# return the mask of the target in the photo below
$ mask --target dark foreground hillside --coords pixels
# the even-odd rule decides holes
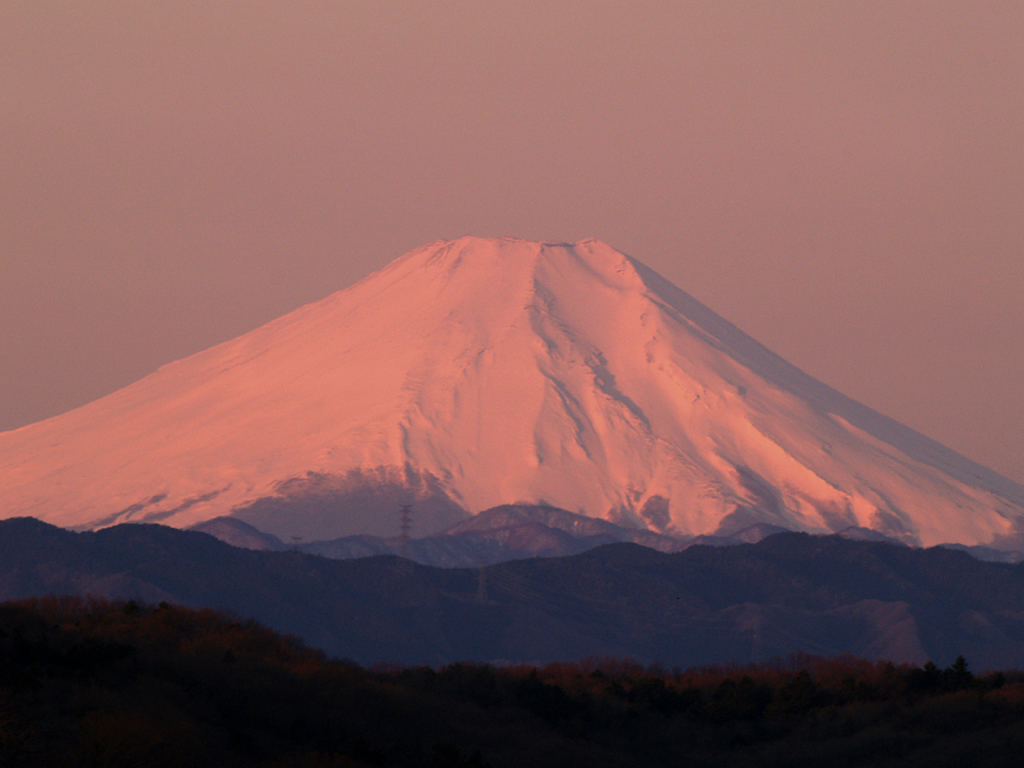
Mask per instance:
[[[213,611],[64,597],[0,604],[0,766],[424,766],[700,766],[1018,766],[1024,745],[1024,674],[973,675],[962,658],[947,669],[795,656],[778,662],[740,667],[674,671],[611,660],[512,668],[459,664],[442,668],[368,669],[333,660],[253,623]]]

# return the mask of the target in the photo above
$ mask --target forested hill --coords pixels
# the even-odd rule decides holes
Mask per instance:
[[[152,525],[123,525],[95,532],[73,533],[28,518],[0,521],[0,599],[72,594],[227,609],[293,635],[331,655],[360,662],[440,665],[463,660],[504,663],[569,661],[591,656],[611,656],[684,667],[712,663],[759,661],[797,651],[825,656],[848,653],[865,658],[948,665],[961,654],[977,669],[1024,668],[1024,566],[980,562],[963,553],[939,548],[920,550],[880,543],[781,533],[756,544],[722,548],[698,546],[670,555],[632,544],[607,545],[573,557],[513,561],[478,569],[438,569],[389,556],[339,562],[296,552],[251,551],[231,547],[207,535]]]
[[[1018,766],[1024,743],[1024,674],[974,675],[963,658],[946,668],[799,656],[765,664],[673,671],[610,659],[554,664],[539,668],[457,664],[442,668],[366,668],[333,660],[251,622],[212,611],[70,598],[48,598],[0,605],[0,765],[16,767],[198,766],[477,768],[647,766],[929,766]]]

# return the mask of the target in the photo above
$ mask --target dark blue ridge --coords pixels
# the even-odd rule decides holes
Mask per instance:
[[[685,667],[714,663],[761,661],[799,651],[827,657],[843,654],[922,664],[931,658],[944,667],[963,654],[976,670],[1024,667],[1024,565],[982,562],[951,548],[914,549],[890,543],[780,532],[755,543],[727,547],[700,545],[669,554],[632,543],[607,544],[573,556],[516,560],[475,568],[437,568],[390,555],[338,561],[296,551],[257,551],[232,547],[206,534],[149,524],[121,525],[95,532],[73,533],[26,517],[0,521],[0,599],[66,594],[225,609],[300,638],[334,656],[356,661],[440,665],[462,660],[498,663],[569,661],[591,656],[612,656]]]

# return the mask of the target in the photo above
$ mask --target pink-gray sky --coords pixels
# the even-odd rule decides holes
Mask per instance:
[[[418,244],[468,234],[571,241],[592,235],[640,259],[808,373],[1020,482],[1024,475],[1024,3],[977,0],[566,2],[353,2],[6,0],[0,4],[0,429],[14,428],[88,402],[154,370],[350,284]]]

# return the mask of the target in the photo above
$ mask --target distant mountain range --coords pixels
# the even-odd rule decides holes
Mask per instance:
[[[236,518],[220,517],[191,526],[189,530],[204,532],[234,546],[262,550],[281,550],[290,549],[335,559],[349,559],[385,554],[399,555],[423,564],[441,567],[472,567],[523,558],[564,556],[579,553],[604,544],[619,542],[633,542],[665,552],[677,551],[697,542],[729,544],[757,540],[780,529],[765,530],[758,526],[734,537],[716,537],[678,538],[640,529],[625,527],[552,507],[528,505],[501,505],[460,522],[434,534],[420,538],[393,536],[354,535],[331,540],[307,542],[297,539],[287,543]]]
[[[421,564],[442,567],[476,567],[525,558],[569,556],[609,543],[632,542],[663,552],[677,552],[696,545],[725,546],[757,542],[784,529],[760,522],[729,536],[676,537],[619,525],[551,507],[530,505],[500,505],[427,537],[413,538],[355,535],[324,541],[307,542],[297,538],[287,544],[275,536],[233,517],[220,517],[192,526],[188,529],[207,533],[233,546],[251,549],[280,551],[288,549],[335,559],[352,559],[386,554],[402,556]],[[1019,562],[1024,559],[1024,553],[965,545],[946,545],[969,553],[977,559],[998,562]],[[903,543],[870,529],[850,527],[835,534],[846,539]]]
[[[630,528],[684,540],[703,535],[731,537],[754,526],[825,533],[863,528],[914,545],[953,543],[1004,550],[1024,550],[1024,488],[842,395],[799,371],[638,261],[594,240],[564,243],[466,237],[419,247],[362,282],[225,343],[164,367],[137,383],[68,413],[0,435],[0,515],[36,517],[70,529],[92,530],[125,522],[159,523],[184,528],[228,515],[286,542],[332,541],[324,552],[373,551],[383,538],[396,532],[395,512],[401,504],[415,504],[420,543],[409,545],[411,557],[456,563],[468,557],[453,537],[428,538],[499,504],[553,506]],[[507,550],[570,552],[581,540],[562,537],[556,524],[521,541],[488,536],[493,552],[477,547],[472,556],[491,562]]]
[[[842,653],[920,663],[930,658],[943,665],[964,654],[975,669],[1024,667],[1024,565],[982,562],[950,548],[915,549],[888,543],[792,533],[777,533],[757,543],[723,547],[697,545],[678,552],[662,552],[632,543],[607,544],[574,556],[515,560],[483,567],[439,569],[392,556],[338,560],[297,552],[234,548],[206,534],[154,525],[121,525],[94,532],[73,533],[27,517],[0,521],[0,599],[67,593],[224,608],[301,637],[312,646],[364,663],[442,664],[459,660],[536,663],[607,655],[682,666],[764,659],[797,651],[829,656]]]

